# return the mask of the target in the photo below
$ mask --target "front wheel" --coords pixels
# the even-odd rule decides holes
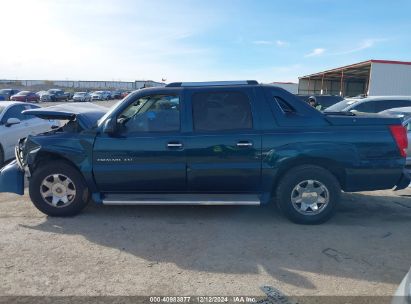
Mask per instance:
[[[334,212],[340,197],[341,190],[339,182],[333,174],[327,170],[321,167],[310,165],[303,165],[292,169],[284,175],[278,185],[276,193],[277,204],[284,215],[293,222],[300,224],[319,224],[325,222],[331,218]]]
[[[78,214],[87,204],[89,197],[89,193],[83,177],[78,170],[71,165],[64,161],[56,161],[45,164],[45,163],[40,164],[30,179],[29,188],[30,197],[34,205],[42,212],[51,216],[72,216]]]

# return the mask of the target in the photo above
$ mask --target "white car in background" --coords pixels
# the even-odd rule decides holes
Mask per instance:
[[[51,120],[45,120],[29,115],[23,115],[21,111],[37,108],[40,106],[21,102],[4,101],[6,102],[0,102],[0,168],[4,163],[4,162],[13,158],[14,156],[14,149],[19,139],[27,136],[31,134],[38,134],[49,130],[54,126],[59,126],[58,122]]]
[[[91,94],[91,99],[94,100],[107,100],[111,99],[111,94],[109,92],[105,91],[96,91]]]
[[[72,100],[73,99],[75,101],[87,102],[91,101],[91,95],[89,93],[85,92],[78,92],[74,93]]]

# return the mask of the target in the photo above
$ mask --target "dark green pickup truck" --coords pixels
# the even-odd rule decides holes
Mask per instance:
[[[285,90],[269,85],[261,85],[255,81],[191,83],[173,83],[161,88],[149,88],[133,92],[110,110],[88,103],[63,105],[25,111],[29,115],[34,115],[46,119],[59,119],[68,121],[64,126],[46,133],[20,140],[16,150],[17,160],[0,171],[0,192],[24,193],[24,173],[29,179],[29,194],[35,206],[46,214],[54,216],[68,216],[79,213],[89,200],[104,204],[192,204],[223,205],[227,204],[254,205],[266,204],[274,200],[285,215],[294,222],[312,224],[324,222],[333,214],[341,191],[359,191],[395,188],[400,189],[409,185],[410,179],[404,170],[407,141],[406,133],[399,119],[387,116],[344,113],[321,113]]]

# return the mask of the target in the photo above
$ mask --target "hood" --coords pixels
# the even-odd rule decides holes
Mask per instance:
[[[27,115],[33,115],[40,118],[44,119],[63,120],[77,120],[83,127],[87,129],[92,127],[96,124],[97,120],[101,118],[108,110],[106,107],[100,106],[88,102],[86,103],[79,104],[77,103],[70,103],[47,107],[41,108],[32,109],[23,111],[22,114]]]

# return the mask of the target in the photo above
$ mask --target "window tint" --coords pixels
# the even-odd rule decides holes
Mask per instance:
[[[377,107],[378,109],[378,111],[382,111],[393,108],[403,107],[407,107],[411,106],[411,101],[409,100],[380,100]]]
[[[276,96],[274,98],[275,100],[281,108],[282,109],[284,113],[291,113],[295,112],[295,110],[290,104],[280,97]]]
[[[133,132],[165,132],[178,131],[180,128],[180,102],[178,96],[168,95],[151,95],[139,99],[134,102],[127,108],[123,112],[117,119],[118,123],[123,127],[124,131],[128,133]]]
[[[20,105],[14,105],[7,109],[7,111],[5,112],[3,117],[2,120],[3,123],[6,123],[9,118],[17,118],[21,120],[23,120],[24,119],[23,114],[20,113],[24,110],[24,107]]]
[[[370,113],[374,113],[378,112],[377,108],[376,107],[376,101],[370,101],[366,102],[360,103],[352,108],[351,109],[351,110],[355,110],[361,112]]]
[[[229,130],[252,129],[252,114],[249,99],[243,92],[210,92],[208,93],[197,93],[193,94],[192,101],[193,113],[194,129],[197,131],[218,131]]]

